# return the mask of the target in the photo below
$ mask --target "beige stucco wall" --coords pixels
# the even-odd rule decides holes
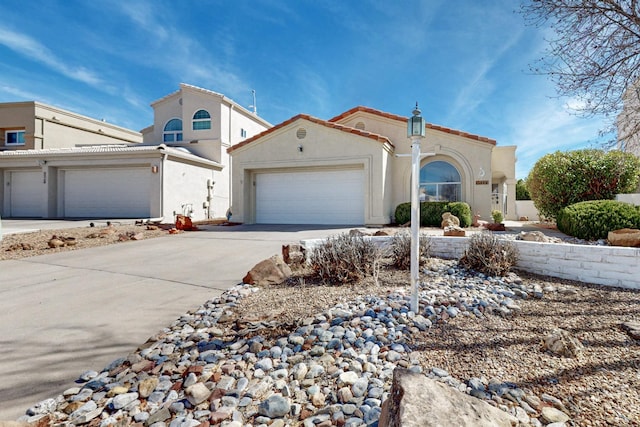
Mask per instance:
[[[234,150],[232,154],[232,202],[233,221],[251,223],[255,222],[255,188],[253,184],[257,173],[302,170],[320,170],[356,168],[363,170],[365,183],[364,188],[365,224],[384,224],[389,222],[389,199],[387,178],[390,158],[392,154],[390,146],[375,140],[334,129],[301,118],[252,143]],[[298,139],[297,132],[300,128],[306,129],[306,138]],[[298,150],[298,146],[303,146],[303,151]]]
[[[421,142],[421,152],[435,154],[435,156],[426,157],[421,160],[421,167],[430,162],[437,161],[445,161],[454,166],[460,174],[462,185],[462,201],[466,202],[471,206],[472,212],[478,212],[485,218],[490,218],[491,200],[492,152],[496,148],[493,144],[434,129],[427,129],[426,136]],[[398,204],[410,201],[411,157],[404,157],[411,154],[411,141],[407,138],[406,122],[362,111],[358,111],[352,115],[338,122],[353,127],[359,123],[364,124],[364,130],[386,136],[394,143],[396,156],[393,157],[389,168],[392,173],[390,206],[388,208],[389,215],[393,215]]]
[[[86,145],[101,145],[138,143],[142,141],[142,137],[140,133],[105,122],[37,102],[31,101],[27,102],[5,103],[0,104],[0,149],[7,150],[17,150],[55,148],[65,148]],[[5,145],[5,131],[25,129],[25,145]]]
[[[515,154],[517,146],[498,146],[493,149],[491,161],[493,166],[492,175],[492,180],[493,184],[497,184],[501,192],[506,194],[506,203],[500,205],[498,209],[503,211],[505,219],[513,220],[517,220],[518,216],[516,208],[516,182],[517,184],[515,164],[516,160]]]

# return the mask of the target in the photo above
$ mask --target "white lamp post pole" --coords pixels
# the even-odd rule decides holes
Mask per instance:
[[[410,268],[412,293],[411,304],[411,309],[414,313],[418,314],[418,301],[419,267],[419,261],[420,255],[419,251],[420,213],[419,188],[420,160],[420,154],[421,148],[420,137],[412,136],[412,162],[411,185],[411,261]]]
[[[411,262],[410,267],[412,294],[411,301],[411,309],[414,313],[418,313],[419,275],[419,261],[420,255],[419,251],[420,227],[419,175],[420,175],[421,146],[421,139],[426,135],[426,125],[416,102],[416,106],[413,111],[413,115],[408,121],[408,136],[411,140],[412,144],[411,192]]]

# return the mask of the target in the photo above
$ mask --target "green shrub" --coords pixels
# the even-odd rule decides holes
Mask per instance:
[[[360,235],[353,235],[345,233],[328,239],[310,252],[309,263],[312,270],[312,275],[329,284],[341,284],[354,283],[368,276],[372,276],[377,279],[383,252],[370,240],[366,240]]]
[[[404,270],[409,270],[411,263],[411,235],[407,232],[399,232],[394,235],[390,243],[389,254],[395,267]],[[420,265],[424,265],[426,262],[430,254],[431,242],[429,238],[426,234],[420,234],[419,239],[419,245]]]
[[[459,263],[462,267],[473,270],[492,276],[501,276],[506,274],[512,266],[516,264],[518,259],[518,250],[514,243],[510,241],[499,239],[491,232],[480,232],[472,235],[462,257],[460,258]]]
[[[516,200],[531,200],[530,194],[528,189],[527,186],[526,180],[520,179],[518,179],[516,183]]]
[[[492,210],[491,215],[494,222],[494,223],[498,224],[502,223],[503,219],[504,219],[502,211],[495,209],[496,210]]]
[[[446,208],[448,204],[447,202],[421,202],[420,205],[420,218],[421,226],[430,227],[440,227],[442,222],[442,214],[447,211]]]
[[[609,231],[625,228],[640,228],[640,208],[630,204],[612,200],[599,200],[595,201],[586,201],[570,205],[559,211],[556,220],[558,229],[568,235],[583,239],[589,240],[606,239]]]
[[[467,203],[463,202],[449,202],[448,205],[443,213],[447,211],[450,212],[457,217],[460,221],[460,226],[464,228],[470,227],[472,223],[472,219],[471,208]]]
[[[527,179],[527,188],[533,201],[540,214],[548,218],[555,218],[561,209],[575,203],[591,200],[613,200],[616,194],[632,192],[637,188],[640,171],[640,159],[632,154],[618,151],[606,151],[593,149],[584,149],[565,152],[557,152],[545,155],[536,162]]]
[[[446,212],[450,212],[460,220],[460,227],[468,227],[472,224],[471,208],[466,202],[420,202],[420,220],[421,226],[432,227],[440,227],[442,222],[442,214]],[[411,218],[411,203],[408,202],[398,205],[395,211],[395,223],[401,225],[410,222]]]

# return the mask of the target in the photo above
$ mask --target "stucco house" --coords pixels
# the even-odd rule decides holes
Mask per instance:
[[[154,123],[140,132],[130,130],[54,107],[35,102],[0,103],[0,217],[67,218],[119,218],[154,219],[172,223],[176,214],[188,214],[195,220],[225,216],[229,205],[229,159],[226,148],[270,127],[269,123],[221,94],[181,83],[179,90],[151,104],[154,110]]]
[[[232,209],[234,221],[249,223],[328,224],[380,225],[392,223],[396,205],[410,200],[410,181],[411,167],[410,144],[407,138],[407,118],[366,107],[359,106],[328,120],[300,114],[228,149],[232,159]],[[494,209],[503,211],[507,219],[515,219],[515,146],[497,146],[495,140],[428,123],[426,137],[422,143],[422,152],[432,154],[422,160],[420,178],[421,200],[446,200],[467,202],[474,212],[489,220]]]

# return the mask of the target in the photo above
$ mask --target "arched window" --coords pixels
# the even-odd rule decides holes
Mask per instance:
[[[182,120],[175,118],[168,121],[164,128],[163,135],[163,142],[178,142],[183,140],[182,127]]]
[[[460,201],[461,197],[461,178],[459,173],[455,167],[448,163],[443,161],[435,161],[427,164],[420,169],[420,201]]]
[[[209,113],[205,110],[201,109],[196,112],[193,117],[192,126],[192,130],[206,130],[211,129],[211,117]]]

